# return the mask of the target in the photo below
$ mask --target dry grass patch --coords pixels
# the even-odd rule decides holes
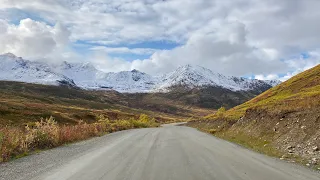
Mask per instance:
[[[213,120],[216,119],[223,119],[231,121],[236,121],[243,117],[248,109],[259,109],[264,110],[272,114],[277,114],[289,112],[300,111],[320,106],[320,65],[317,66],[304,72],[303,72],[296,76],[267,91],[247,102],[223,112],[218,112],[207,116],[204,118]]]
[[[46,149],[56,147],[64,144],[87,139],[92,137],[104,135],[104,134],[128,129],[137,128],[158,127],[159,125],[154,119],[142,113],[138,119],[120,120],[110,120],[102,115],[98,116],[98,122],[89,124],[82,121],[75,125],[60,125],[55,121],[53,117],[33,123],[27,124],[25,128],[9,127],[0,128],[0,162],[7,161],[15,157],[20,157],[36,150]]]

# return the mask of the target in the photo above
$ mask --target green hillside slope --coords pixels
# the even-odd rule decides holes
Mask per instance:
[[[230,120],[232,121],[237,120],[244,116],[246,111],[249,109],[258,109],[265,110],[269,113],[277,114],[282,113],[287,113],[297,111],[305,110],[314,107],[318,107],[320,104],[320,65],[319,65],[311,69],[301,73],[297,75],[275,87],[270,89],[258,96],[247,102],[233,108],[225,112],[223,116],[226,120]],[[207,116],[207,119],[212,119],[221,118],[221,116],[217,117],[215,114]]]
[[[320,168],[320,98],[320,65],[315,67],[297,75],[277,86],[267,91],[247,102],[226,111],[222,108],[216,113],[209,115],[199,120],[190,122],[189,125],[214,134],[219,137],[241,144],[245,146],[270,155],[301,162],[313,167]]]

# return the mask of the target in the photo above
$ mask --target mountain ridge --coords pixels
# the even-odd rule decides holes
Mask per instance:
[[[25,60],[20,57],[16,57],[14,54],[9,53],[0,55],[0,71],[0,80],[5,80],[54,85],[61,85],[60,81],[68,84],[71,86],[77,86],[84,89],[93,89],[99,90],[103,89],[108,90],[115,90],[122,93],[138,93],[161,92],[166,92],[170,90],[170,88],[179,85],[183,85],[187,88],[200,88],[204,86],[218,86],[233,91],[244,91],[257,90],[261,89],[266,90],[279,83],[276,81],[264,81],[253,79],[248,79],[240,77],[229,76],[225,76],[219,73],[215,73],[208,69],[200,66],[185,65],[178,68],[176,70],[161,76],[153,76],[137,70],[116,72],[105,72],[98,70],[92,63],[70,63],[65,61],[59,64],[51,65],[47,63]]]

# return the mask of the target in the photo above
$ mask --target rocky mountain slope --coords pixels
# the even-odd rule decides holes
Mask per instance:
[[[217,113],[207,116],[204,120],[190,122],[190,125],[207,130],[219,136],[239,143],[255,149],[259,151],[264,152],[281,157],[281,159],[293,159],[296,161],[300,161],[308,165],[320,168],[319,164],[320,154],[320,64],[318,66],[299,74],[245,103],[235,107],[227,111],[220,109]]]
[[[183,86],[190,89],[210,86],[222,88],[233,91],[258,91],[262,92],[279,83],[278,81],[263,81],[252,79],[225,76],[221,74],[215,73],[208,69],[198,66],[192,66],[190,65],[182,66],[170,73],[160,76],[152,76],[136,70],[119,72],[116,73],[112,72],[108,73],[97,70],[91,63],[71,63],[65,62],[53,65],[42,62],[34,62],[23,59],[12,54],[5,54],[0,56],[0,80],[5,80],[26,82],[43,84],[58,85],[64,83],[86,89],[102,89],[115,90],[119,92],[131,93],[154,92],[166,92],[177,86]]]

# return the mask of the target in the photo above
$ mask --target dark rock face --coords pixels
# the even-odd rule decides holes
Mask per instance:
[[[64,80],[60,80],[56,81],[60,84],[58,85],[61,86],[72,88],[77,88],[77,86],[74,82],[74,81],[70,79],[66,79]]]

